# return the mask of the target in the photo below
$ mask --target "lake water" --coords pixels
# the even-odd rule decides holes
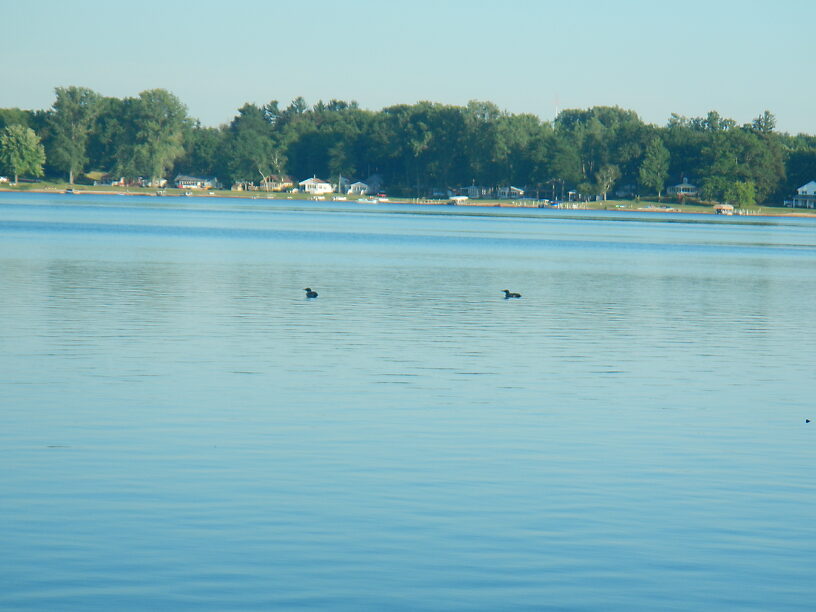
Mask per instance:
[[[0,610],[795,610],[812,609],[816,594],[816,421],[816,339],[816,220],[434,207],[123,196],[2,195],[0,203]],[[503,288],[523,293],[521,300],[503,300]],[[321,294],[307,301],[305,286]]]

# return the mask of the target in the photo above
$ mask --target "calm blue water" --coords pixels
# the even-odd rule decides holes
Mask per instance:
[[[816,599],[816,423],[815,391],[816,220],[410,207],[163,198],[0,194],[0,608],[11,610],[692,610],[803,610]],[[522,300],[502,300],[504,288],[523,293]],[[305,300],[307,285],[320,291],[318,300]]]

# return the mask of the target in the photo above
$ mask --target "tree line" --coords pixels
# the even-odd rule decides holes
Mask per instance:
[[[355,102],[336,100],[309,105],[300,96],[284,107],[275,99],[264,105],[244,104],[229,123],[216,128],[203,126],[188,115],[185,105],[172,93],[158,88],[125,99],[106,97],[85,87],[57,87],[54,105],[46,110],[0,109],[0,170],[10,174],[61,177],[71,183],[89,171],[102,171],[117,176],[156,179],[177,174],[220,178],[221,183],[257,182],[262,176],[287,175],[300,179],[314,176],[334,180],[339,176],[362,179],[378,173],[394,195],[425,196],[461,186],[521,186],[544,197],[561,197],[566,190],[603,198],[616,190],[643,196],[661,196],[667,186],[687,179],[699,186],[702,199],[742,205],[782,201],[799,186],[816,178],[816,136],[778,133],[774,115],[766,111],[744,126],[711,110],[705,117],[688,118],[674,113],[663,127],[643,122],[635,112],[613,106],[563,111],[551,123],[531,114],[511,114],[486,101],[472,101],[463,107],[430,102],[390,106],[379,111],[364,110]]]

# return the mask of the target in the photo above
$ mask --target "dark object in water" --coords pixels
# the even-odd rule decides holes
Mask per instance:
[[[505,299],[516,298],[522,298],[521,294],[512,292],[506,289],[504,290],[503,290],[505,294]]]
[[[310,288],[305,288],[304,290],[306,293],[306,297],[310,299],[312,298],[316,298],[318,297],[318,293]]]

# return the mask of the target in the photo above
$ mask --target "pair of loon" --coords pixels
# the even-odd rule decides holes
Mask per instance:
[[[519,298],[523,297],[518,293],[511,292],[506,289],[502,291],[504,291],[505,295],[505,299]],[[311,299],[318,297],[318,293],[310,288],[305,288],[304,290],[306,293],[306,298]]]

